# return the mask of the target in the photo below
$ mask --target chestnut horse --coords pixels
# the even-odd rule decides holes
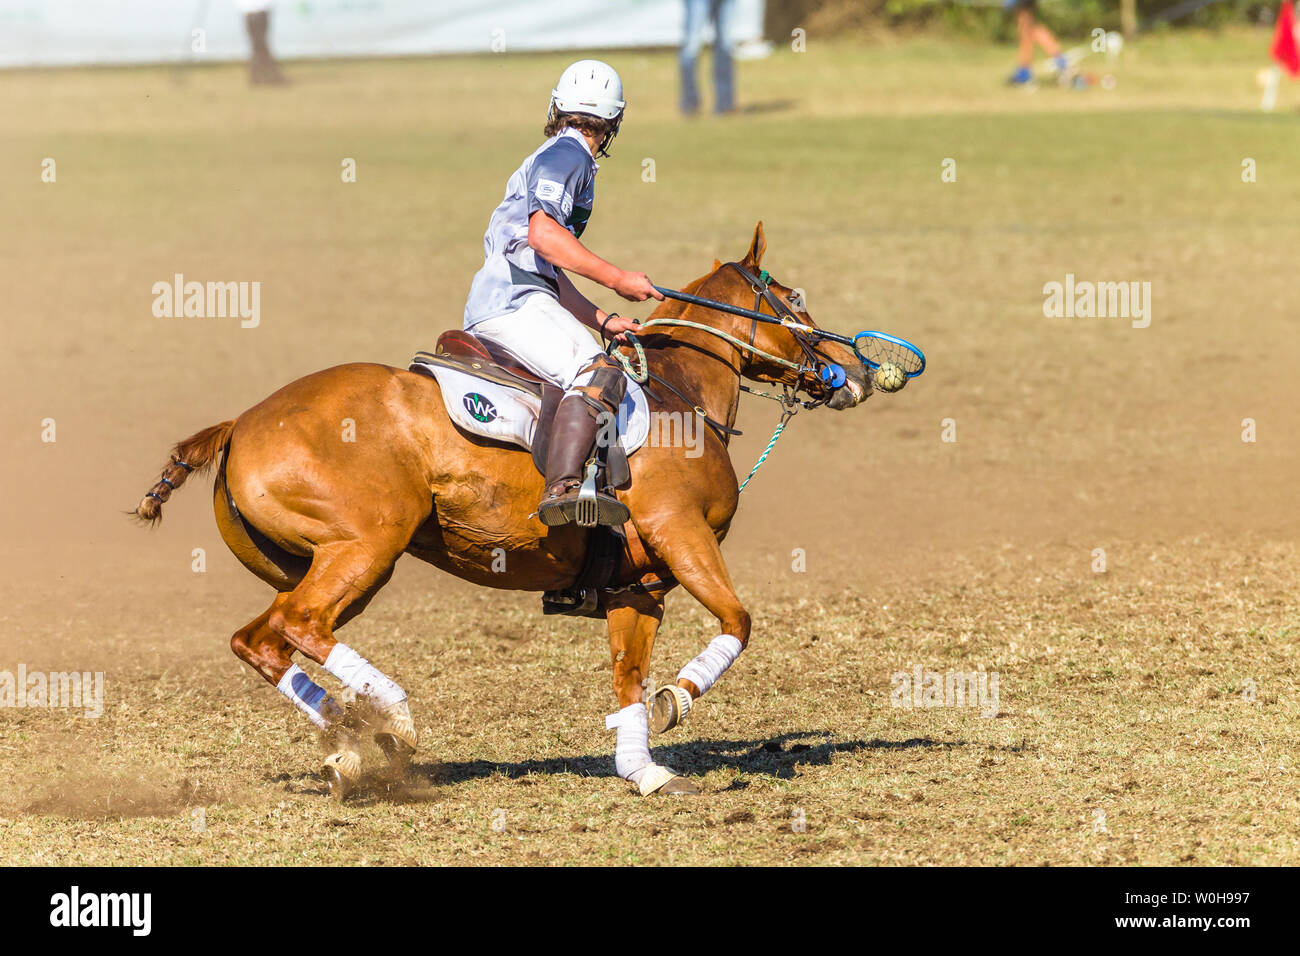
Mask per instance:
[[[160,480],[135,509],[141,520],[157,521],[163,503],[188,475],[220,460],[213,503],[221,535],[241,563],[277,591],[268,609],[233,635],[231,648],[324,730],[333,748],[322,769],[334,792],[343,797],[361,776],[360,731],[371,732],[398,774],[417,746],[404,691],[335,637],[334,631],[360,612],[389,579],[397,559],[406,552],[466,580],[495,588],[538,591],[570,587],[584,562],[585,530],[570,526],[547,528],[533,514],[544,482],[527,451],[463,433],[450,421],[434,378],[378,364],[347,364],[308,375],[284,387],[233,420],[214,425],[178,443]],[[617,729],[616,770],[644,793],[698,793],[694,783],[651,761],[648,746],[650,717],[659,732],[677,724],[748,643],[752,622],[732,583],[719,546],[737,509],[738,486],[722,430],[707,429],[702,453],[689,458],[681,447],[647,445],[630,458],[632,482],[617,494],[631,512],[616,582],[602,593],[619,708],[605,726]],[[871,391],[863,366],[850,349],[834,343],[815,343],[778,324],[758,323],[694,305],[665,300],[651,318],[677,318],[719,331],[663,324],[641,336],[650,371],[671,388],[649,387],[652,413],[704,414],[729,428],[735,423],[742,377],[804,391],[816,402],[843,409],[864,401]],[[679,583],[717,619],[720,635],[647,703],[644,685],[666,593]],[[739,269],[719,263],[687,290],[731,305],[752,306],[759,291],[747,276],[758,275],[766,244],[761,221]],[[349,689],[337,702],[291,661],[294,652],[305,654]],[[848,378],[838,387],[825,386],[808,360],[812,355],[845,368]],[[793,290],[774,281],[767,287],[785,310]],[[799,323],[813,325],[805,313],[795,307]]]

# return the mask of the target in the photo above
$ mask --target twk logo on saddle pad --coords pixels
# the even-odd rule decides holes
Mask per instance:
[[[436,379],[445,398],[445,409],[458,429],[493,440],[511,443],[523,449],[531,449],[541,408],[541,399],[528,391],[477,377],[469,372],[423,361],[417,356],[410,368],[430,374]],[[630,455],[648,440],[650,415],[646,398],[640,386],[630,380],[620,413],[620,436],[626,452]]]
[[[498,413],[496,407],[485,397],[475,392],[465,393],[462,399],[462,403],[470,415],[479,422],[488,423],[497,418]]]

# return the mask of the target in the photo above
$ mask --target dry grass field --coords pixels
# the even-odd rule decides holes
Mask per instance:
[[[1300,223],[1300,91],[1287,87],[1273,116],[1256,112],[1265,34],[1150,37],[1125,55],[1113,90],[1006,90],[1007,51],[926,41],[860,46],[809,39],[809,51],[741,65],[742,115],[684,121],[674,113],[675,63],[669,52],[613,54],[631,103],[585,239],[601,254],[674,287],[743,252],[757,219],[766,221],[769,270],[804,291],[813,317],[840,332],[881,327],[922,344],[931,367],[905,391],[852,411],[801,413],[745,495],[724,552],[756,623],[750,648],[682,727],[653,741],[659,761],[701,779],[700,798],[641,798],[613,773],[609,652],[602,625],[541,616],[537,595],[480,591],[408,559],[369,610],[340,635],[408,689],[423,746],[406,781],[333,803],[315,774],[320,748],[304,719],[229,652],[228,640],[270,597],[221,545],[203,482],[180,491],[153,532],[125,518],[179,437],[236,414],[293,377],[348,360],[402,363],[459,320],[487,218],[517,160],[537,144],[547,95],[565,55],[289,64],[290,89],[252,92],[237,67],[0,73],[0,289],[4,289],[0,671],[104,671],[104,714],[0,707],[0,862],[11,864],[1294,864],[1300,861],[1297,713],[1300,426],[1293,302]],[[151,287],[174,276],[262,283],[262,320],[153,318]],[[1043,285],[1065,278],[1151,282],[1151,321],[1043,317]],[[996,672],[999,710],[892,707],[892,675],[914,669]],[[666,682],[717,630],[688,595],[671,595],[653,670]],[[743,404],[732,458],[743,475],[776,424],[769,406]],[[339,181],[344,159],[356,159],[357,183]],[[944,159],[956,160],[957,182],[940,181]],[[56,161],[57,182],[41,182],[43,159]]]

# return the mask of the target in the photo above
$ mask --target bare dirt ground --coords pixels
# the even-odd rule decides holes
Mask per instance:
[[[1250,34],[1149,40],[1118,68],[1115,91],[1003,90],[1006,51],[922,43],[860,48],[827,44],[742,67],[747,114],[684,124],[673,113],[673,58],[663,54],[619,55],[632,104],[586,237],[601,254],[674,286],[743,251],[756,218],[766,220],[773,274],[804,289],[813,316],[832,329],[887,328],[924,345],[931,369],[902,393],[850,412],[801,414],[746,494],[725,553],[756,622],[751,647],[682,728],[655,741],[660,761],[700,777],[707,794],[694,800],[641,799],[613,774],[609,653],[601,625],[541,617],[536,596],[479,591],[408,559],[368,612],[340,635],[409,689],[423,748],[407,781],[334,805],[315,774],[320,749],[304,720],[228,652],[227,639],[271,597],[223,548],[199,481],[176,495],[160,528],[143,532],[123,516],[154,479],[172,441],[242,410],[290,378],[345,360],[404,361],[458,321],[486,219],[517,159],[536,145],[546,93],[564,56],[293,65],[290,90],[251,93],[237,69],[121,70],[5,74],[0,90],[8,146],[0,155],[0,286],[5,292],[0,671],[104,671],[104,714],[0,707],[0,860],[9,863],[581,863],[1297,863],[1297,834],[1297,412],[1292,298],[1297,205],[1295,101],[1261,117],[1252,80],[1266,41]],[[192,279],[262,282],[262,321],[153,318],[151,286],[179,272]],[[1152,321],[1044,318],[1042,286],[1070,272],[1082,279],[1152,282]],[[914,669],[997,672],[999,710],[892,707],[893,675]],[[655,677],[667,681],[716,631],[689,596],[673,594],[655,654]],[[745,472],[775,424],[766,402],[744,405],[733,460]],[[343,159],[357,160],[357,183],[339,182]],[[57,161],[57,182],[40,182],[45,157]],[[940,182],[944,159],[956,159],[957,182]]]

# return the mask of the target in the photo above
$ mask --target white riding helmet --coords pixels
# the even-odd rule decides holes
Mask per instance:
[[[550,110],[593,115],[606,120],[613,120],[620,116],[626,105],[623,96],[622,83],[616,71],[606,63],[596,60],[580,60],[566,68],[552,94]]]

